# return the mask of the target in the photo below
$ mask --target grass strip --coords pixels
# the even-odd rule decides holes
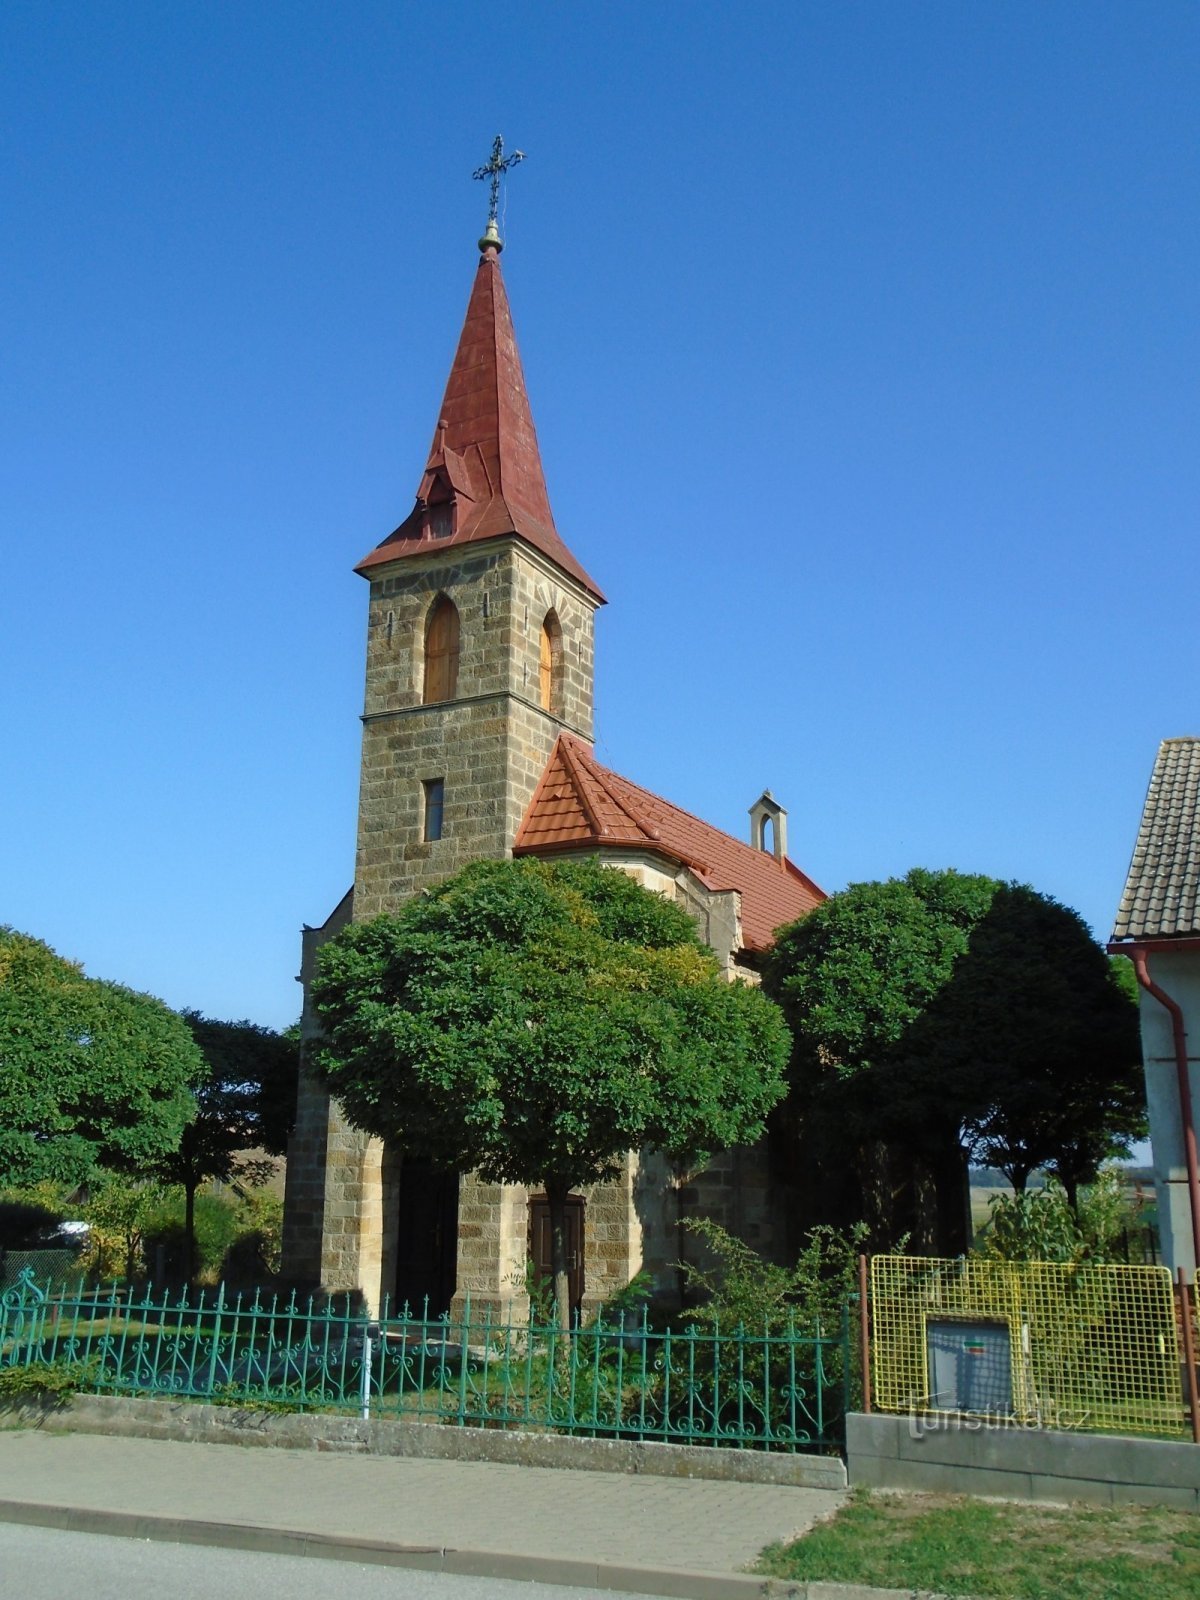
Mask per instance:
[[[833,1517],[793,1543],[769,1546],[759,1558],[756,1571],[786,1579],[837,1581],[1001,1600],[1196,1600],[1200,1594],[1200,1518],[1193,1513],[1141,1506],[1059,1506],[980,1500],[964,1496],[859,1492]]]

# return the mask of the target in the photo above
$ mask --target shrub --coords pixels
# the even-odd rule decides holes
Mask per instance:
[[[30,1400],[63,1402],[73,1393],[92,1384],[95,1373],[95,1363],[78,1361],[54,1363],[42,1361],[35,1361],[27,1364],[0,1368],[0,1402]]]
[[[986,1259],[1017,1261],[1122,1263],[1126,1258],[1128,1233],[1144,1224],[1136,1203],[1129,1193],[1123,1171],[1113,1164],[1102,1168],[1095,1182],[1080,1192],[1077,1210],[1072,1210],[1063,1187],[1053,1180],[1042,1188],[992,1196],[989,1203],[990,1215],[976,1252]]]
[[[257,1190],[249,1193],[240,1201],[234,1213],[234,1236],[226,1249],[220,1268],[220,1276],[225,1282],[235,1285],[257,1286],[270,1281],[279,1272],[281,1263],[283,1206],[280,1196],[269,1191]]]
[[[687,1222],[688,1229],[704,1240],[716,1262],[710,1267],[684,1264],[690,1290],[702,1292],[706,1299],[692,1314],[695,1321],[731,1330],[741,1323],[750,1331],[780,1330],[792,1322],[800,1331],[832,1333],[839,1328],[844,1305],[857,1291],[857,1262],[870,1230],[862,1222],[844,1232],[825,1225],[810,1230],[795,1265],[787,1269],[771,1263],[710,1219],[698,1218]]]
[[[154,1280],[161,1278],[165,1283],[181,1282],[186,1274],[186,1237],[184,1221],[184,1196],[182,1188],[175,1186],[163,1190],[147,1214],[145,1235],[142,1244],[145,1272]],[[195,1276],[198,1281],[214,1283],[221,1277],[224,1260],[239,1233],[237,1204],[221,1195],[202,1191],[195,1196]]]
[[[765,1427],[782,1440],[795,1428],[797,1443],[835,1431],[847,1389],[859,1385],[857,1341],[850,1339],[847,1353],[836,1339],[845,1326],[846,1305],[857,1293],[857,1262],[869,1230],[861,1222],[844,1233],[825,1225],[811,1230],[793,1267],[781,1267],[765,1260],[749,1246],[709,1219],[692,1219],[686,1226],[704,1240],[715,1261],[708,1267],[684,1264],[689,1286],[707,1297],[690,1315],[700,1331],[720,1329],[721,1344],[701,1348],[700,1378],[713,1400],[712,1426],[733,1436],[743,1424]],[[763,1336],[776,1336],[794,1332],[796,1345],[759,1343]],[[745,1342],[732,1338],[740,1327],[745,1329]],[[722,1409],[716,1407],[716,1395],[726,1396]],[[817,1348],[816,1337],[835,1341]]]

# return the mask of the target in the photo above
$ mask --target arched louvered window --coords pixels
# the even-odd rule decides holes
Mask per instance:
[[[556,715],[561,715],[562,705],[562,631],[556,612],[552,609],[545,617],[541,631],[540,642],[539,685],[541,706]]]
[[[456,692],[460,645],[459,612],[449,597],[442,595],[436,601],[430,612],[426,626],[424,663],[423,702],[427,704],[452,699]]]

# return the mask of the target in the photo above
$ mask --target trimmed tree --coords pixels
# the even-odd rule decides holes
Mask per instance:
[[[393,914],[349,927],[322,948],[313,992],[326,1035],[320,1063],[351,1122],[449,1170],[478,1170],[486,1180],[544,1187],[550,1211],[555,1302],[561,1324],[569,1322],[565,1205],[571,1190],[615,1174],[626,1152],[650,1145],[686,1161],[759,1136],[768,1111],[785,1093],[787,1031],[776,1008],[754,988],[726,981],[684,910],[598,862],[554,864],[529,860],[476,863]]]
[[[1074,1185],[1092,1178],[1100,1161],[1140,1129],[1141,1097],[1136,1011],[1112,977],[1106,958],[1076,914],[1031,889],[983,877],[915,869],[903,879],[853,885],[780,934],[763,985],[780,1001],[794,1033],[793,1077],[802,1111],[823,1140],[868,1164],[872,1140],[903,1149],[931,1174],[937,1220],[934,1243],[940,1252],[958,1254],[970,1244],[967,1198],[967,1153],[1002,1166],[1019,1187],[1037,1165],[1072,1174]]]
[[[294,1118],[299,1047],[294,1032],[281,1034],[248,1021],[227,1022],[210,1019],[193,1010],[181,1013],[203,1058],[206,1074],[193,1087],[197,1114],[184,1130],[178,1147],[155,1167],[162,1180],[182,1186],[185,1198],[185,1273],[189,1282],[195,1274],[195,1195],[207,1180],[261,1184],[275,1167],[269,1157],[284,1154]]]
[[[871,1182],[886,1152],[898,1152],[914,1194],[930,1194],[934,1220],[924,1231],[937,1248],[955,1255],[968,1246],[968,1190],[960,1087],[935,1078],[912,1048],[913,1032],[944,989],[999,884],[991,878],[916,869],[903,879],[854,884],[778,934],[764,977],[764,989],[780,1002],[793,1033],[792,1077],[798,1114],[822,1158],[857,1170],[864,1196],[878,1188],[876,1229],[884,1237],[898,1233],[887,1185]]]
[[[1093,1182],[1103,1161],[1128,1154],[1134,1141],[1145,1136],[1147,1124],[1135,978],[1126,960],[1110,961],[1076,912],[1024,886],[1002,885],[971,938],[969,948],[924,1029],[931,1072],[973,1084],[975,1107],[966,1106],[965,1134],[974,1159],[1003,1170],[1018,1193],[1034,1171],[1044,1169],[1060,1179],[1074,1211],[1081,1186]]]
[[[78,964],[63,959],[40,940],[0,927],[0,1185],[26,1185],[46,1179],[70,1185],[84,1182],[98,1165],[124,1172],[146,1172],[177,1144],[194,1107],[190,1086],[204,1077],[204,1062],[185,1021],[162,1002],[114,983],[86,978]]]

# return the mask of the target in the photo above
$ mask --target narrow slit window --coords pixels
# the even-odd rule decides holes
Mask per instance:
[[[436,601],[430,612],[426,628],[424,670],[423,702],[427,704],[452,699],[456,693],[460,646],[459,613],[453,602],[443,594]]]
[[[444,779],[438,778],[423,781],[424,799],[424,816],[423,837],[425,841],[435,841],[441,839],[443,832],[444,800]]]

